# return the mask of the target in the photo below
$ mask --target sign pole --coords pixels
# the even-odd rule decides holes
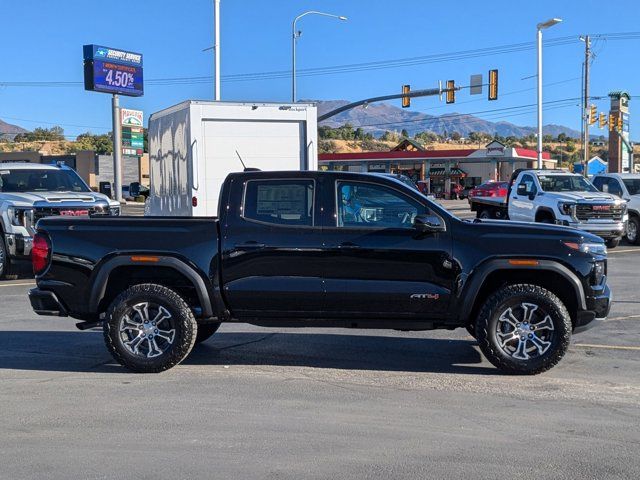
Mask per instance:
[[[122,146],[121,135],[120,116],[119,97],[117,94],[113,94],[112,99],[112,117],[113,139],[114,184],[115,194],[114,198],[119,202],[123,204],[122,189]]]

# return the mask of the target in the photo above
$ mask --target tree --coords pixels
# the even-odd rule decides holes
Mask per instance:
[[[563,133],[559,133],[557,137],[557,141],[560,143],[564,143],[567,139],[567,135],[566,134],[562,132]]]
[[[565,146],[566,151],[570,153],[575,151],[576,150],[575,143],[572,139],[568,139]]]
[[[455,141],[459,141],[461,138],[461,134],[459,132],[455,131],[451,134],[451,139]]]
[[[551,143],[553,140],[553,136],[549,134],[545,134],[544,136],[543,134],[543,143]]]
[[[409,134],[407,130],[406,129],[402,129],[401,134],[401,136],[405,138],[409,138]]]

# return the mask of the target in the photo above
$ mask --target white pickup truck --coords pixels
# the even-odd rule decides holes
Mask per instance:
[[[626,237],[629,242],[635,244],[640,244],[640,238],[638,234],[640,227],[640,174],[623,173],[596,174],[592,179],[593,185],[599,190],[603,192],[619,196],[627,202],[629,218]]]
[[[512,177],[507,197],[487,198],[469,198],[471,210],[476,212],[478,218],[508,219],[516,221],[550,223],[568,226],[589,232],[604,238],[609,249],[616,247],[625,233],[628,219],[627,202],[616,196],[599,191],[583,176],[559,170],[546,170],[520,169],[515,171]]]
[[[91,214],[110,215],[120,215],[120,204],[104,195],[92,191],[72,168],[62,165],[51,165],[17,162],[12,163],[0,163],[0,279],[9,274],[12,266],[22,261],[29,261],[35,225],[40,218],[51,216],[87,216]]]

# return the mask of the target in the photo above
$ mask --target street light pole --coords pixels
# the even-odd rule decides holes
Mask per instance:
[[[220,101],[220,19],[219,21],[220,13],[220,0],[214,0],[214,71],[215,69],[214,78],[214,101]]]
[[[542,39],[542,30],[550,27],[562,21],[560,18],[553,18],[537,25],[537,108],[537,166],[539,169],[543,168],[542,148],[543,150],[542,127],[543,122],[542,117]]]
[[[346,21],[347,17],[316,11],[308,11],[301,14],[294,18],[292,25],[292,103],[296,103],[296,48],[297,38],[300,38],[301,32],[296,31],[296,24],[298,20],[307,15],[313,14],[323,16],[330,17],[338,19],[342,21]]]

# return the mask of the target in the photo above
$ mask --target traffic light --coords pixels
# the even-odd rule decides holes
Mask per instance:
[[[613,114],[609,114],[609,119],[608,123],[609,127],[609,131],[613,131],[615,126],[615,117]]]
[[[596,123],[597,119],[597,109],[596,105],[591,104],[590,107],[589,113],[588,120],[589,125],[592,125]]]
[[[455,103],[455,81],[453,80],[448,80],[446,83],[446,103],[448,104]]]
[[[620,115],[617,120],[617,126],[619,131],[622,131],[623,124],[623,120],[621,115]]]
[[[605,128],[603,127],[607,124],[606,117],[606,116],[604,112],[601,112],[599,115],[599,128]]]
[[[402,99],[402,108],[406,108],[410,107],[411,99],[411,98],[407,96],[403,96]],[[402,90],[402,94],[406,94],[410,93],[410,85],[403,85]]]
[[[488,96],[488,100],[497,100],[498,96],[498,69],[494,69],[489,71],[489,83]]]

